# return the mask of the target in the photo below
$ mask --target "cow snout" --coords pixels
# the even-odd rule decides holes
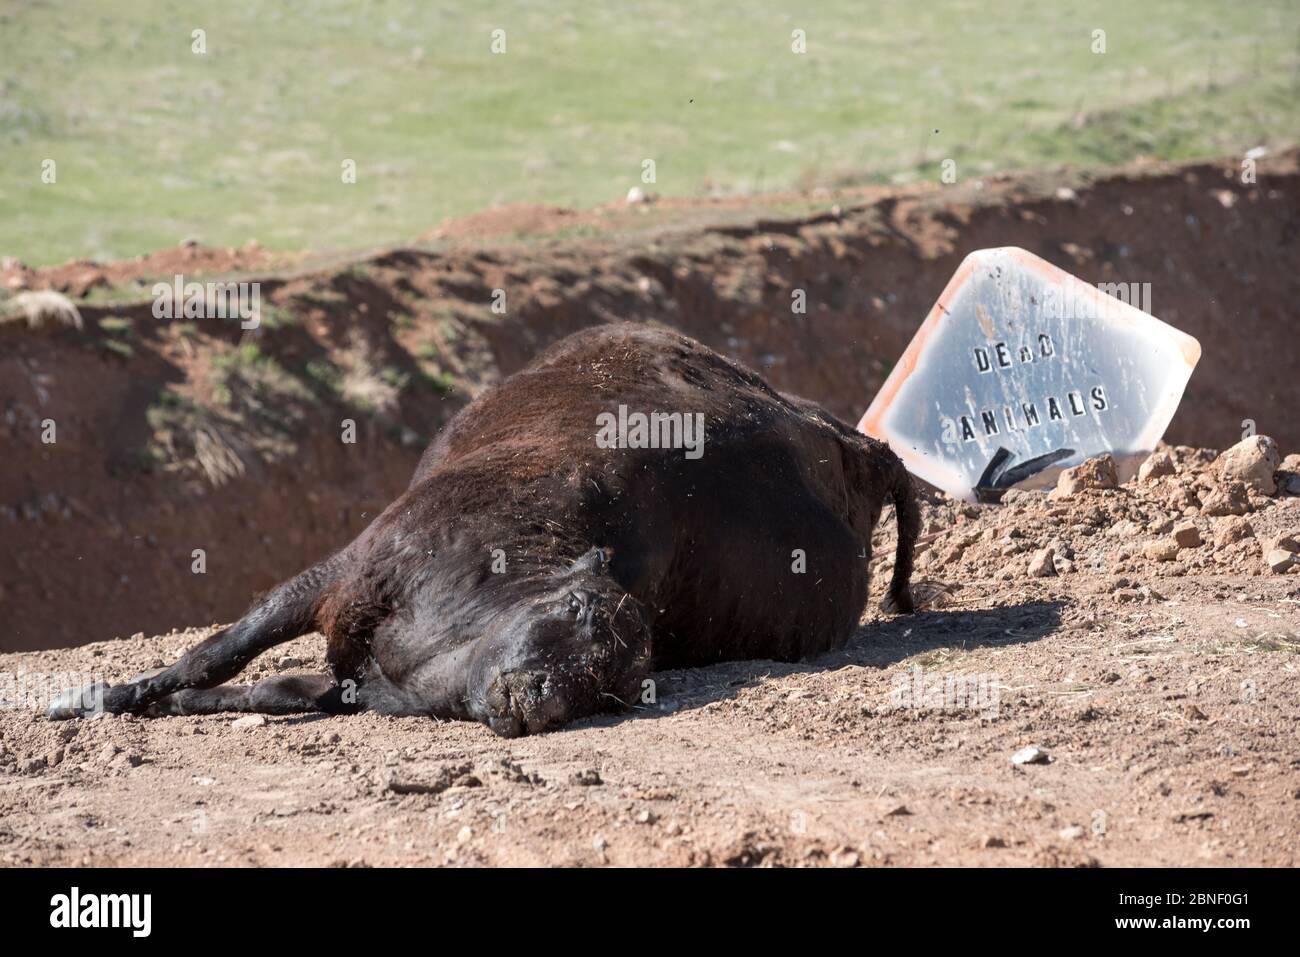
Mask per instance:
[[[568,720],[569,705],[566,697],[548,672],[534,670],[515,670],[501,673],[494,679],[487,692],[486,701],[489,712],[488,724],[493,731],[505,737],[516,737],[526,734],[538,733]]]

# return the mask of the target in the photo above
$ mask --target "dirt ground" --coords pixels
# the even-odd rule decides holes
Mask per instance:
[[[48,723],[34,709],[39,692],[60,690],[68,673],[117,681],[172,660],[211,628],[0,657],[0,672],[29,680],[0,712],[0,862],[12,865],[396,865],[455,864],[829,866],[926,865],[1300,865],[1300,656],[1300,560],[1287,559],[1300,544],[1300,457],[1285,458],[1274,495],[1229,482],[1212,452],[1175,447],[1165,468],[1118,488],[1082,489],[1068,495],[1017,492],[1004,505],[975,505],[929,497],[915,587],[926,608],[912,617],[872,612],[847,649],[803,664],[751,662],[656,674],[656,702],[538,737],[504,741],[477,724],[363,716],[131,718]],[[261,657],[245,676],[324,667],[321,639],[308,635]],[[893,532],[889,521],[877,533],[873,578],[888,574]]]

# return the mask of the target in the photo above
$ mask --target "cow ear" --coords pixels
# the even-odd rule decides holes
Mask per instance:
[[[605,547],[594,547],[574,562],[569,569],[568,574],[577,574],[582,573],[595,574],[603,571],[613,556],[613,549]]]

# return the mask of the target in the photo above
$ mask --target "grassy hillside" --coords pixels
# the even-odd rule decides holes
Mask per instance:
[[[1144,155],[1181,160],[1300,140],[1300,7],[1292,0],[1263,0],[1238,7],[1208,0],[1111,0],[1071,4],[825,0],[812,11],[772,0],[712,3],[533,3],[486,0],[455,11],[417,0],[216,3],[150,0],[111,5],[71,0],[58,3],[11,3],[0,14],[0,252],[37,265],[73,257],[122,258],[193,236],[211,244],[240,244],[253,237],[271,248],[355,246],[407,240],[447,216],[520,200],[586,206],[620,197],[640,181],[643,159],[655,160],[657,180],[647,191],[684,195],[938,176],[942,159],[956,160],[958,176],[1051,163],[1105,164]],[[206,30],[206,55],[192,52],[193,30]],[[42,162],[57,163],[57,183],[41,183]],[[492,30],[505,30],[506,53],[492,53]],[[807,53],[790,50],[795,29],[806,31]],[[342,163],[356,161],[357,183],[342,183]],[[1096,28],[1106,30],[1106,53],[1091,52]]]

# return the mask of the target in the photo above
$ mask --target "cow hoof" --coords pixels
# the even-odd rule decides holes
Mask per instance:
[[[108,687],[104,682],[98,682],[79,688],[68,689],[56,697],[46,710],[45,716],[48,720],[56,721],[87,717],[103,712],[104,694]]]

